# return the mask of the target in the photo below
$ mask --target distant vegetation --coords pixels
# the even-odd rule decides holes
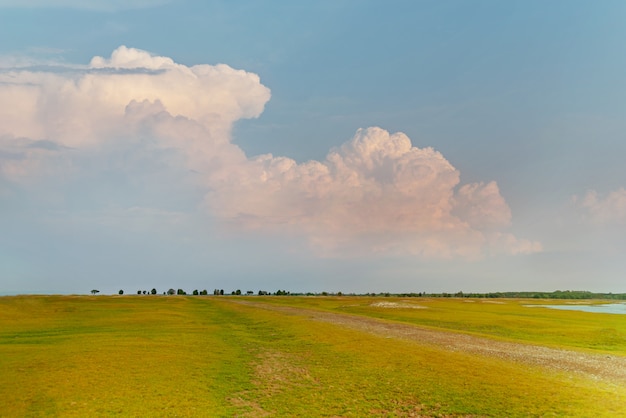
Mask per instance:
[[[246,291],[245,295],[250,296],[254,295],[265,296],[269,295],[280,296],[360,296],[393,297],[425,297],[488,298],[553,299],[589,299],[626,300],[626,293],[596,293],[588,291],[557,290],[552,292],[535,292],[531,291],[515,292],[499,292],[479,293],[475,292],[467,293],[461,291],[454,293],[428,293],[424,292],[396,293],[383,292],[377,293],[348,293],[338,292],[334,293],[325,291],[316,293],[312,292],[292,292],[280,289],[274,292],[261,290],[255,293],[251,290]],[[213,289],[213,296],[232,295],[238,296],[245,294],[239,289],[229,292],[225,292],[224,289]],[[165,295],[187,295],[188,293],[182,289],[175,290],[170,289],[162,294]],[[157,290],[153,288],[151,291],[141,290],[136,291],[138,295],[158,294]],[[192,295],[209,295],[207,289],[199,291],[196,289],[191,292]],[[91,293],[95,294],[100,291],[92,289]],[[123,290],[120,290],[119,295],[125,294]]]
[[[626,293],[595,293],[586,291],[557,290],[553,292],[501,292],[481,294],[473,294],[461,295],[468,297],[506,298],[525,298],[548,299],[609,299],[626,300]],[[459,296],[457,293],[455,296]]]

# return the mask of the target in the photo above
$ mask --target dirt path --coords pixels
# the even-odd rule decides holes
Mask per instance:
[[[575,373],[590,378],[620,385],[626,385],[626,357],[602,354],[592,354],[520,343],[506,342],[459,333],[429,329],[413,325],[381,320],[362,316],[319,311],[308,309],[279,306],[257,302],[237,301],[239,303],[273,311],[279,311],[287,314],[307,317],[312,320],[322,321],[370,333],[376,335],[413,341],[425,344],[431,344],[454,351],[460,351],[499,358],[522,363],[543,366],[553,370]]]

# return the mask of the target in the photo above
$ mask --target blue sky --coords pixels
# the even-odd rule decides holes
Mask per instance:
[[[166,288],[368,292],[541,290],[570,289],[625,292],[626,172],[622,160],[625,153],[626,5],[620,1],[594,3],[578,1],[321,1],[317,2],[83,1],[6,1],[0,3],[0,168],[0,292],[88,292]]]

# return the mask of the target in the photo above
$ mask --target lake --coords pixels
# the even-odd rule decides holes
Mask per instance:
[[[543,307],[552,309],[567,310],[572,310],[596,313],[621,314],[626,314],[626,304],[622,303],[613,303],[609,304],[574,304],[552,305],[524,305],[530,307]]]

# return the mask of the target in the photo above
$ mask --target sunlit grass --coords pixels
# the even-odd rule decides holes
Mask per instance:
[[[72,297],[0,297],[0,416],[420,416],[613,416],[626,414],[626,387],[595,382],[504,361],[351,330],[336,325],[234,303],[245,298],[160,296]],[[388,310],[369,306],[374,299],[328,298],[253,298],[247,300],[307,306],[352,313],[372,315],[415,323],[429,310]],[[437,327],[436,320],[450,324],[466,322],[473,333],[497,319],[500,305],[485,305],[485,315],[470,303],[413,301],[426,304],[439,315],[425,318]],[[521,306],[504,312],[501,326],[510,331],[505,337],[515,339],[513,315]],[[539,310],[525,308],[539,324],[552,324]],[[455,310],[467,316],[453,321]],[[581,328],[594,326],[582,320]],[[525,339],[533,333],[521,331]],[[576,327],[576,314],[570,324]]]
[[[562,304],[568,302],[561,300],[481,299],[447,298],[393,298],[354,297],[344,296],[342,297],[268,297],[263,300],[268,303],[326,310],[336,312],[356,314],[437,328],[446,329],[502,339],[521,341],[537,344],[626,355],[626,316],[622,315],[555,310],[544,308],[529,308],[524,305],[533,304]],[[381,302],[396,304],[397,308],[379,307],[375,305]],[[427,308],[411,310],[411,306]]]

